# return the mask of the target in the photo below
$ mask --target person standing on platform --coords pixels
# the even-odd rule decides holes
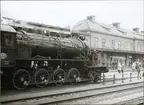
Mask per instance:
[[[121,67],[122,67],[120,62],[118,62],[117,69],[119,74],[121,71]]]
[[[133,73],[136,69],[136,62],[133,62],[132,67],[132,71]]]
[[[139,61],[139,59],[136,63],[136,68],[138,75],[138,79],[140,75],[141,65]]]
[[[124,67],[125,67],[123,62],[121,60],[121,69],[122,75],[124,72]]]

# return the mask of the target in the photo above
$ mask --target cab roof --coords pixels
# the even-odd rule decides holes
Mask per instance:
[[[16,33],[16,30],[12,27],[8,25],[2,24],[1,23],[0,31],[4,31],[9,32]]]

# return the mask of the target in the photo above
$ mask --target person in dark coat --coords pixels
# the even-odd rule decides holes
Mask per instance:
[[[138,74],[138,78],[140,75],[141,65],[139,61],[137,61],[136,64],[136,69]]]

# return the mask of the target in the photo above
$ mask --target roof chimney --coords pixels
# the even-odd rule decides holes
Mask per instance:
[[[139,28],[133,28],[133,32],[134,31],[138,33],[139,32]]]
[[[87,16],[87,19],[93,22],[95,22],[95,16],[91,15],[93,16]]]
[[[118,22],[114,22],[116,23],[112,23],[113,26],[117,28],[120,28],[120,23]]]
[[[144,34],[144,31],[142,31],[140,32]]]

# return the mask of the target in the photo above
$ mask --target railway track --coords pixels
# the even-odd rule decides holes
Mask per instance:
[[[129,83],[117,84],[110,86],[101,87],[97,88],[83,89],[75,91],[63,92],[62,94],[62,92],[50,94],[45,94],[33,97],[22,98],[20,99],[6,100],[2,100],[1,104],[2,103],[4,105],[22,105],[26,104],[24,105],[31,104],[29,105],[40,104],[57,104],[66,102],[67,103],[72,101],[79,100],[86,98],[89,98],[94,96],[105,95],[113,93],[121,92],[130,90],[137,89],[139,88],[140,90],[143,86],[143,81],[141,81],[137,82]]]
[[[131,104],[136,105],[144,105],[144,97],[142,95],[141,97],[135,98],[131,100],[120,102],[116,104],[119,105],[127,105],[125,104],[129,105],[133,105]]]

